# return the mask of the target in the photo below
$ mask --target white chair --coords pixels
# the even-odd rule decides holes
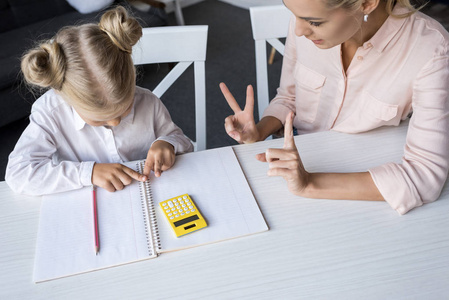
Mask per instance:
[[[170,2],[174,4],[174,11],[176,20],[178,25],[185,25],[185,23],[182,11],[181,0],[161,0],[164,2]]]
[[[283,55],[285,46],[279,39],[287,36],[288,30],[288,26],[291,15],[291,12],[283,5],[276,5],[274,6],[264,6],[250,7],[250,13],[253,36],[255,43],[256,72],[257,90],[258,111],[260,119],[269,102],[269,93],[267,67],[267,53],[266,44],[267,42],[276,49],[279,53]]]
[[[177,25],[185,25],[182,9],[181,0],[156,0],[159,2],[165,4],[165,9],[166,13],[169,13],[174,12],[177,23]],[[130,1],[130,4],[136,8],[142,11],[147,11],[150,9],[151,5],[150,1],[142,0],[132,0],[134,1]]]
[[[206,150],[206,105],[205,82],[205,66],[208,26],[206,25],[199,25],[197,26],[176,26],[162,27],[144,28],[142,37],[139,41],[133,48],[132,57],[135,65],[177,62],[176,66],[169,72],[153,91],[154,94],[160,98],[168,89],[193,62],[194,66],[195,104],[195,117],[196,135],[195,150]]]

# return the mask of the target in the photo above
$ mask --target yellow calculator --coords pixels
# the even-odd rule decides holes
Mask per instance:
[[[194,203],[188,194],[182,194],[184,195],[177,196],[161,202],[159,204],[172,228],[174,231],[176,236],[179,237],[203,228],[207,227],[207,224],[205,220],[198,210]]]

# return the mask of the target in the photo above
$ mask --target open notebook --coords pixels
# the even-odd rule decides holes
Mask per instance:
[[[94,249],[94,230],[91,188],[87,188],[43,197],[37,241],[34,274],[34,281],[39,282],[91,271],[156,257],[159,253],[197,246],[269,230],[260,211],[232,148],[226,147],[206,151],[190,153],[178,156],[174,166],[157,178],[152,175],[147,183],[134,182],[121,191],[110,193],[103,189],[97,188],[97,201],[100,237],[100,252],[96,256]],[[185,193],[189,194],[208,223],[208,227],[177,239],[158,204],[162,201]],[[143,161],[126,163],[126,165],[137,170],[141,170]]]

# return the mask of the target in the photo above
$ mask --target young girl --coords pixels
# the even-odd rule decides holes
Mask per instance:
[[[402,163],[388,163],[365,172],[348,174],[340,173],[309,173],[304,168],[296,148],[288,145],[283,149],[268,149],[266,153],[257,157],[261,160],[269,162],[269,176],[284,176],[292,193],[309,198],[385,200],[401,214],[438,198],[447,177],[449,166],[449,34],[440,24],[416,10],[408,0],[284,0],[284,4],[293,14],[286,43],[280,85],[277,95],[271,102],[259,123],[255,125],[252,108],[254,103],[252,87],[247,90],[247,108],[242,111],[224,84],[220,86],[235,114],[226,119],[225,127],[229,135],[241,143],[260,141],[282,129],[290,111],[296,113],[292,122],[285,123],[287,133],[292,125],[301,133],[331,130],[349,133],[363,132],[382,126],[397,125],[412,113]]]
[[[42,88],[51,88],[33,104],[29,125],[23,133],[10,156],[6,172],[6,182],[15,192],[33,195],[49,194],[94,185],[113,191],[122,189],[134,180],[145,181],[152,169],[157,177],[174,164],[175,154],[192,151],[192,144],[172,121],[167,110],[159,99],[149,91],[135,85],[136,75],[131,56],[132,47],[142,36],[142,28],[135,19],[129,16],[124,8],[118,7],[104,13],[99,24],[89,24],[64,28],[57,33],[53,40],[44,42],[24,55],[21,66],[25,79],[29,84]],[[120,163],[146,158],[144,173],[140,174]]]

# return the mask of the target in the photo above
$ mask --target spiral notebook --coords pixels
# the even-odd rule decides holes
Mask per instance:
[[[100,237],[100,253],[95,255],[94,247],[91,188],[43,196],[37,240],[34,273],[34,282],[40,282],[144,260],[156,257],[161,253],[193,247],[248,235],[269,230],[231,146],[177,156],[174,166],[157,178],[152,175],[146,183],[134,182],[123,190],[112,193],[97,188],[97,203]],[[186,193],[190,195],[208,223],[208,227],[177,239],[159,207],[159,202]],[[143,166],[143,160],[125,164],[141,173]]]

